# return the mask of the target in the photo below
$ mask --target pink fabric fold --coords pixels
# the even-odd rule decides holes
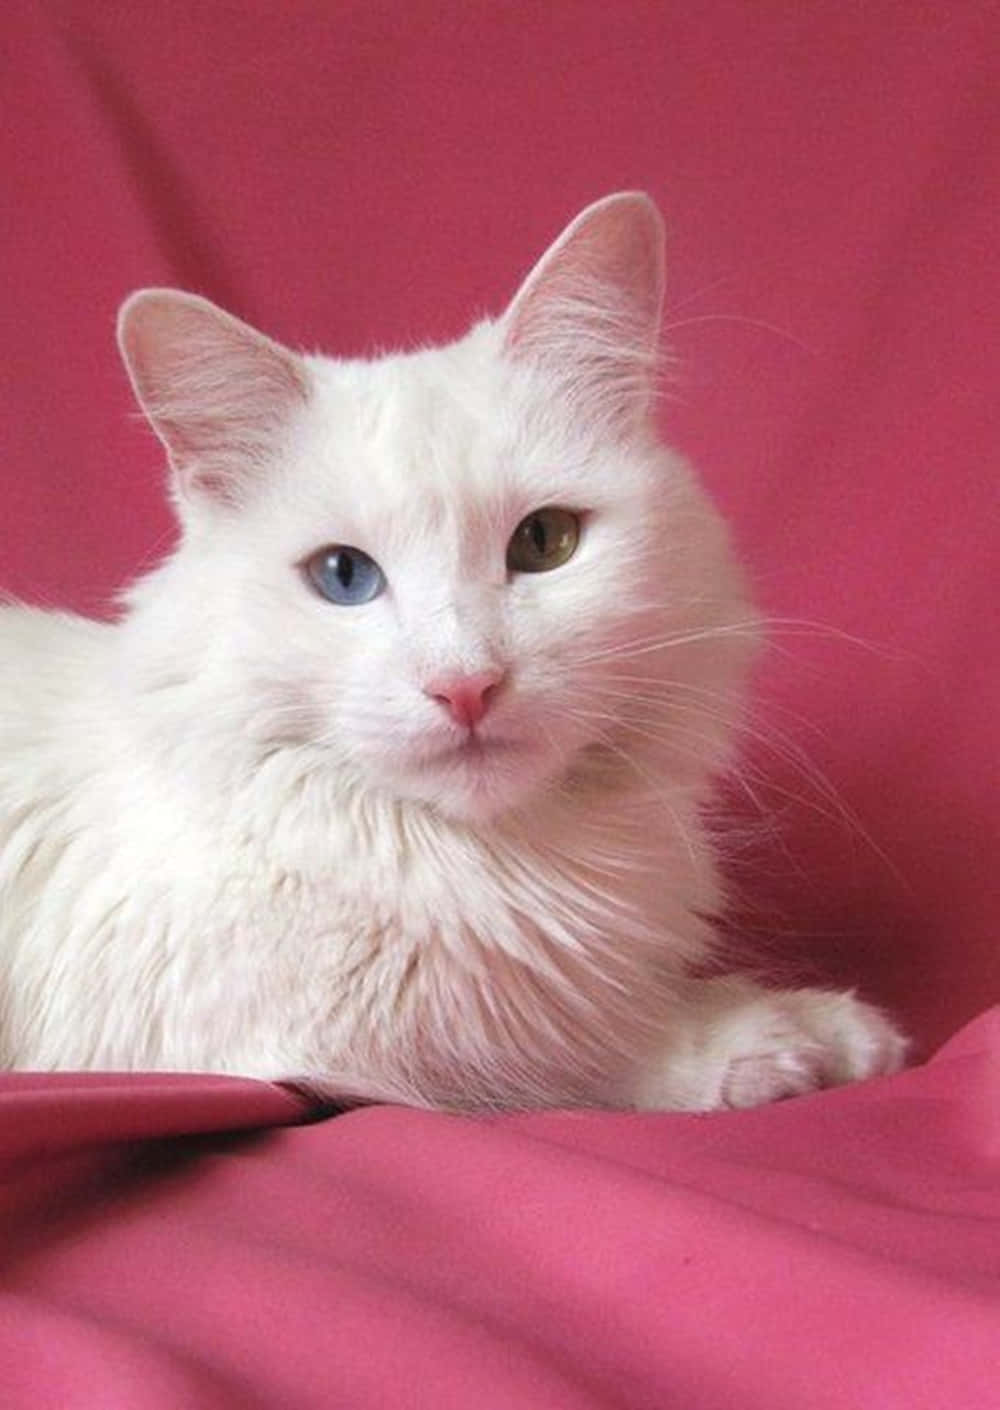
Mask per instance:
[[[73,1079],[8,1079],[0,1085],[0,1155],[7,1188],[31,1154],[23,1134],[34,1114],[33,1197],[4,1228],[0,1355],[6,1406],[138,1406],[364,1407],[395,1405],[461,1410],[471,1405],[792,1410],[809,1407],[993,1410],[1000,1340],[1000,1185],[996,1101],[1000,1078],[1000,1008],[969,1026],[926,1065],[889,1078],[752,1111],[707,1116],[552,1113],[473,1119],[384,1107],[362,1109],[315,1124],[241,1134],[233,1128],[295,1119],[296,1099],[260,1084],[197,1079],[84,1081],[75,1152],[51,1151],[42,1122],[75,1094]]]

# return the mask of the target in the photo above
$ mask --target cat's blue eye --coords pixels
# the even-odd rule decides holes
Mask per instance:
[[[317,592],[329,601],[338,605],[353,606],[368,603],[378,596],[385,587],[385,577],[379,565],[363,551],[349,546],[331,545],[318,550],[307,559],[304,566],[307,577]]]

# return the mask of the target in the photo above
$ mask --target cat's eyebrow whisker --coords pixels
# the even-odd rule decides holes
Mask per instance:
[[[574,657],[575,665],[589,665],[610,659],[626,659],[691,644],[714,640],[721,637],[746,636],[752,639],[758,634],[758,624],[755,618],[743,621],[681,631],[661,637],[638,639],[636,644],[618,644]]]
[[[582,654],[574,659],[581,665],[595,664],[612,657],[625,659],[672,647],[731,636],[746,636],[760,643],[765,651],[785,653],[778,639],[797,638],[823,640],[845,644],[886,659],[911,660],[917,659],[884,643],[872,642],[831,624],[806,618],[755,616],[747,619],[688,630],[657,637],[641,637]]]
[[[816,349],[800,339],[787,329],[765,320],[738,314],[714,313],[698,314],[665,323],[663,329],[664,333],[676,332],[687,327],[718,322],[733,323],[766,332],[786,341],[813,357],[817,355]]]
[[[675,298],[671,297],[664,307],[664,315],[671,315],[714,292],[719,288],[733,280],[733,273],[720,275],[703,285],[699,286],[681,298]],[[676,322],[672,319],[664,325],[664,331],[674,326]]]

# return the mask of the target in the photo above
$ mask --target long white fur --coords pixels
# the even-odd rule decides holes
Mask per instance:
[[[686,465],[658,441],[651,413],[662,280],[662,226],[649,198],[626,192],[587,208],[541,260],[505,314],[450,346],[360,363],[294,355],[195,296],[147,290],[125,304],[119,340],[138,395],[168,452],[183,535],[173,556],[127,592],[122,617],[112,625],[18,607],[0,611],[0,1064],[25,1068],[199,1069],[305,1081],[334,1096],[456,1107],[582,1104],[706,1107],[754,1102],[898,1066],[904,1043],[881,1014],[845,994],[770,994],[742,980],[696,981],[690,972],[713,956],[712,919],[725,901],[701,812],[731,752],[757,627],[725,529]],[[509,575],[504,550],[516,523],[545,504],[580,511],[584,527],[576,556],[552,573]],[[365,549],[386,571],[388,591],[363,607],[332,606],[308,586],[300,564],[330,542]],[[504,679],[479,730],[485,749],[461,752],[464,732],[425,690],[434,678],[490,670]]]

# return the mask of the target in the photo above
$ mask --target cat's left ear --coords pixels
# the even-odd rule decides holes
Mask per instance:
[[[642,192],[619,192],[591,205],[577,216],[535,265],[502,318],[505,350],[515,359],[530,361],[545,367],[582,406],[618,422],[635,423],[647,414],[655,386],[664,277],[664,230],[661,216],[652,200]]]
[[[200,296],[169,289],[144,289],[132,295],[123,304],[118,317],[118,343],[138,401],[164,445],[183,496],[232,504],[242,503],[254,481],[278,455],[293,418],[309,399],[309,378],[302,359]]]

